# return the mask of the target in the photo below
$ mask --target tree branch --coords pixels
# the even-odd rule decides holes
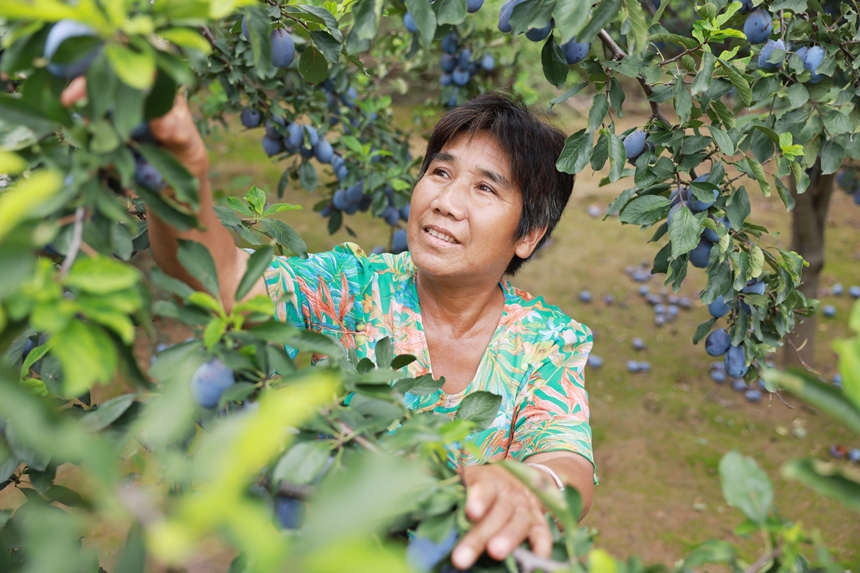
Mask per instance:
[[[68,273],[81,247],[84,220],[86,211],[84,207],[77,207],[75,214],[75,220],[72,240],[65,259],[62,264],[60,272],[60,278],[65,277]]]
[[[768,562],[782,554],[781,548],[777,547],[770,552],[762,555],[753,563],[746,569],[744,573],[758,573],[761,568]]]
[[[342,421],[338,420],[337,423],[339,429],[346,435],[346,439],[350,439],[371,452],[377,454],[381,453],[381,451],[377,445],[360,435],[352,428]]]
[[[601,40],[609,49],[613,55],[614,60],[622,59],[627,56],[626,52],[617,44],[605,30],[601,29],[598,35]],[[671,126],[672,124],[663,113],[656,102],[649,101],[652,113],[652,117],[657,119]],[[636,77],[647,97],[650,97],[653,92],[643,76],[640,75]]]
[[[522,547],[513,549],[512,554],[518,565],[521,573],[532,573],[536,571],[542,571],[546,573],[561,572],[567,572],[571,570],[570,564],[541,557]]]

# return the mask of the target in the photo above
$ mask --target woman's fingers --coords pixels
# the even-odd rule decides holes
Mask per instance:
[[[86,80],[85,76],[79,76],[70,83],[62,93],[60,99],[62,106],[69,107],[78,101],[87,97]]]
[[[471,566],[485,549],[489,540],[509,521],[514,513],[514,509],[512,505],[500,497],[496,497],[486,516],[472,527],[470,531],[465,535],[452,554],[452,563],[459,569],[466,569]]]
[[[518,506],[503,527],[490,538],[486,545],[488,554],[493,558],[497,560],[502,560],[529,535],[534,524],[532,519],[531,512],[524,507]]]

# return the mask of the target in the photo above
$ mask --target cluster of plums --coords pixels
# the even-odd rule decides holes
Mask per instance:
[[[441,45],[444,52],[440,60],[440,67],[442,71],[439,82],[443,86],[454,86],[458,88],[465,86],[482,71],[490,72],[494,69],[495,61],[492,55],[488,53],[480,57],[473,55],[472,51],[468,48],[460,46],[459,37],[452,31],[442,40]],[[454,107],[456,103],[456,89],[455,94],[448,103],[449,107]]]
[[[569,66],[579,63],[585,59],[590,51],[591,44],[587,42],[577,42],[575,37],[560,46]],[[512,33],[512,27],[509,20],[515,7],[526,0],[506,0],[500,10],[498,25],[499,32],[506,33]],[[530,40],[534,42],[539,42],[544,40],[551,34],[554,27],[554,20],[551,19],[543,28],[532,28],[526,31],[525,36]]]
[[[705,349],[708,354],[715,357],[724,356],[724,361],[726,373],[733,378],[743,378],[750,367],[746,364],[745,350],[743,346],[735,346],[731,344],[731,336],[725,328],[718,328],[710,333],[705,340]],[[732,309],[724,300],[722,295],[708,305],[709,312],[713,318],[720,318],[729,313]],[[741,291],[741,294],[750,294],[763,295],[766,291],[766,285],[763,280],[751,279]],[[743,312],[750,313],[750,307],[739,297],[737,305]]]
[[[296,122],[287,123],[282,117],[273,116],[265,123],[265,134],[262,140],[263,151],[270,157],[284,153],[288,155],[300,153],[303,158],[308,159],[315,157],[320,163],[331,164],[335,167],[335,156],[333,147],[312,125],[303,125]],[[240,114],[240,120],[243,126],[250,129],[260,127],[262,120],[262,115],[258,110],[252,107],[245,107]],[[338,167],[346,168],[339,162]]]

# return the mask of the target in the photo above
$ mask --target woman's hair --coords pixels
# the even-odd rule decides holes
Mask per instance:
[[[472,135],[485,129],[508,155],[513,182],[520,191],[522,199],[522,213],[513,241],[518,241],[534,230],[546,228],[546,232],[536,247],[535,252],[547,241],[560,218],[572,192],[575,176],[557,171],[555,165],[565,144],[565,136],[560,130],[544,122],[531,112],[520,97],[498,92],[490,92],[479,96],[445,113],[431,133],[422,166],[421,177],[426,172],[434,156],[441,151],[448,142],[465,132]],[[515,255],[506,269],[506,274],[514,275],[526,260]]]

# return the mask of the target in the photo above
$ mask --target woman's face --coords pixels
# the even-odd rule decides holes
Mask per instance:
[[[482,281],[494,282],[500,279],[514,255],[527,258],[543,234],[542,229],[514,242],[514,237],[522,211],[521,191],[514,185],[507,155],[485,130],[472,135],[462,134],[448,142],[434,158],[413,192],[407,229],[410,254],[417,268],[431,277],[452,277],[471,282]]]

